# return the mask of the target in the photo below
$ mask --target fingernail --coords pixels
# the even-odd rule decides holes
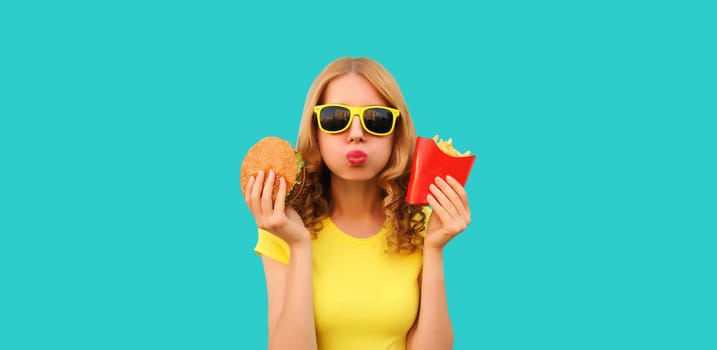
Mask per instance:
[[[447,175],[447,179],[454,180],[456,179],[452,177],[453,176]]]

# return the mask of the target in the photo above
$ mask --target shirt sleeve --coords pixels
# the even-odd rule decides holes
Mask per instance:
[[[284,240],[268,231],[262,229],[258,229],[258,238],[257,243],[254,249],[255,253],[261,256],[266,256],[284,264],[288,264],[290,255],[290,249],[288,244]]]

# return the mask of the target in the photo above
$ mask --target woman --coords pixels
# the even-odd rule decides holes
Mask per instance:
[[[259,237],[255,251],[262,256],[268,295],[269,349],[361,349],[451,349],[453,342],[453,332],[447,308],[442,251],[447,242],[464,230],[471,220],[465,189],[453,178],[436,178],[427,200],[432,209],[406,204],[405,195],[416,137],[411,118],[397,82],[385,68],[372,59],[343,57],[332,62],[317,76],[308,93],[298,135],[297,149],[304,156],[306,175],[301,194],[291,205],[285,205],[286,183],[271,171],[250,179],[245,189],[245,199],[259,227]],[[279,181],[279,193],[275,202],[270,199],[274,181]]]

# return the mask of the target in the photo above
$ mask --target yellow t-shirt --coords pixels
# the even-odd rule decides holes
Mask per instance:
[[[422,255],[417,251],[410,255],[385,253],[387,246],[385,237],[386,229],[368,238],[356,238],[341,231],[328,217],[323,222],[323,229],[312,242],[313,268],[314,308],[318,345],[320,350],[406,350],[406,334],[416,320],[419,304],[419,287],[417,279],[422,267]],[[290,253],[289,247],[282,239],[260,228],[255,252],[264,255],[288,265]]]

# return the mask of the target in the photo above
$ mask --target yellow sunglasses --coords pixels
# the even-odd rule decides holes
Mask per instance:
[[[396,121],[400,114],[398,109],[382,106],[371,106],[357,107],[340,104],[326,104],[314,106],[314,113],[316,116],[320,130],[326,133],[333,134],[341,133],[348,129],[352,122],[355,115],[358,115],[364,130],[370,134],[378,136],[385,136],[391,134],[394,130]]]

